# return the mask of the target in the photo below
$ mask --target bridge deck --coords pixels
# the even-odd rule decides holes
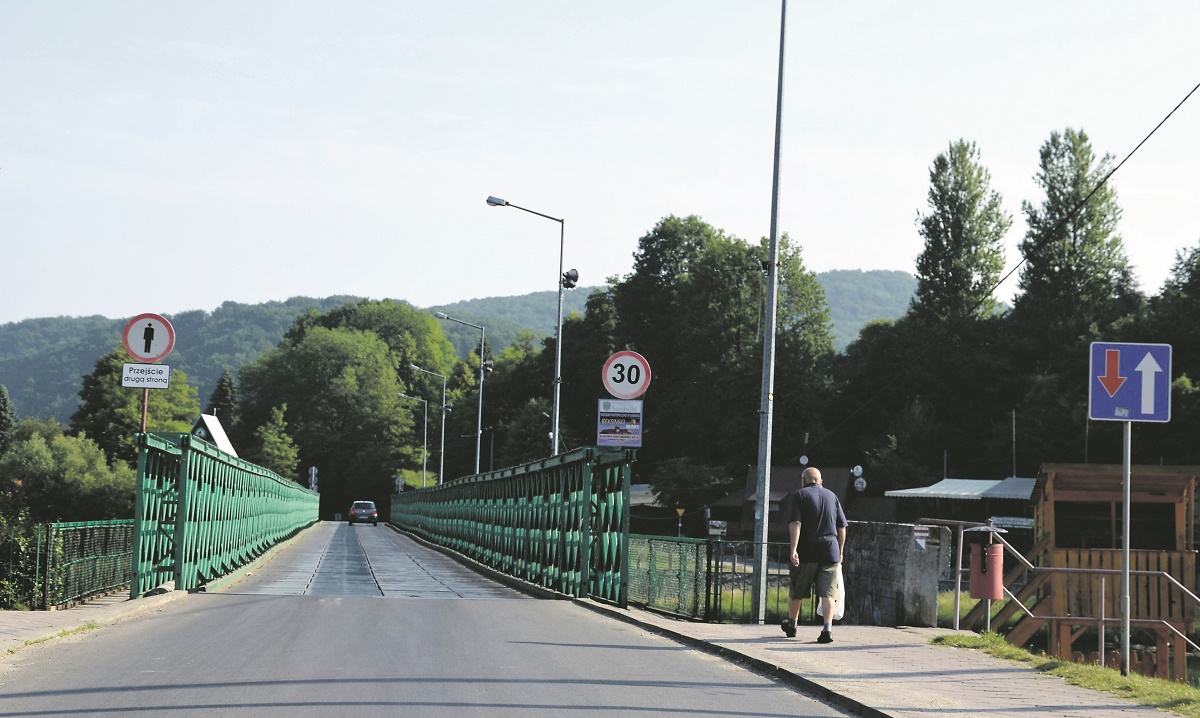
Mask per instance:
[[[458,598],[463,599],[525,599],[524,595],[480,576],[447,557],[385,527],[324,522],[280,550],[265,566],[221,593],[230,594],[338,596],[369,596],[398,599]]]

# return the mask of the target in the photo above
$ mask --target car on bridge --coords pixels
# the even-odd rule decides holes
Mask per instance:
[[[354,501],[350,509],[348,522],[351,526],[356,523],[370,523],[375,527],[378,522],[378,518],[376,506],[373,501]]]

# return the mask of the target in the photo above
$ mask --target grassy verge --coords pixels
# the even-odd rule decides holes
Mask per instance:
[[[99,627],[97,623],[93,622],[88,623],[69,629],[64,629],[55,634],[49,635],[38,639],[25,641],[22,647],[26,647],[40,644],[54,639],[88,631],[93,630]],[[7,650],[7,654],[12,654],[19,650],[19,648],[11,648]]]
[[[993,656],[1026,664],[1041,672],[1061,677],[1069,683],[1090,689],[1105,692],[1182,716],[1200,718],[1200,690],[1186,684],[1133,674],[1122,677],[1118,671],[1094,665],[1079,664],[1035,655],[1009,644],[998,634],[979,635],[947,635],[932,639],[935,644],[982,650]]]

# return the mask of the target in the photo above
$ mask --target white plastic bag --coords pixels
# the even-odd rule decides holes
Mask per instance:
[[[838,564],[837,570],[838,576],[838,590],[835,596],[833,612],[833,620],[841,620],[844,614],[846,593],[843,573],[842,575],[841,564]],[[817,599],[816,614],[823,617],[823,601],[819,599]]]

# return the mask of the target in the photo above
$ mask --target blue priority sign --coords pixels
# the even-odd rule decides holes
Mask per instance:
[[[1166,344],[1145,344],[1093,342],[1091,346],[1089,384],[1089,418],[1093,420],[1144,422],[1166,422],[1170,421],[1171,346]]]

